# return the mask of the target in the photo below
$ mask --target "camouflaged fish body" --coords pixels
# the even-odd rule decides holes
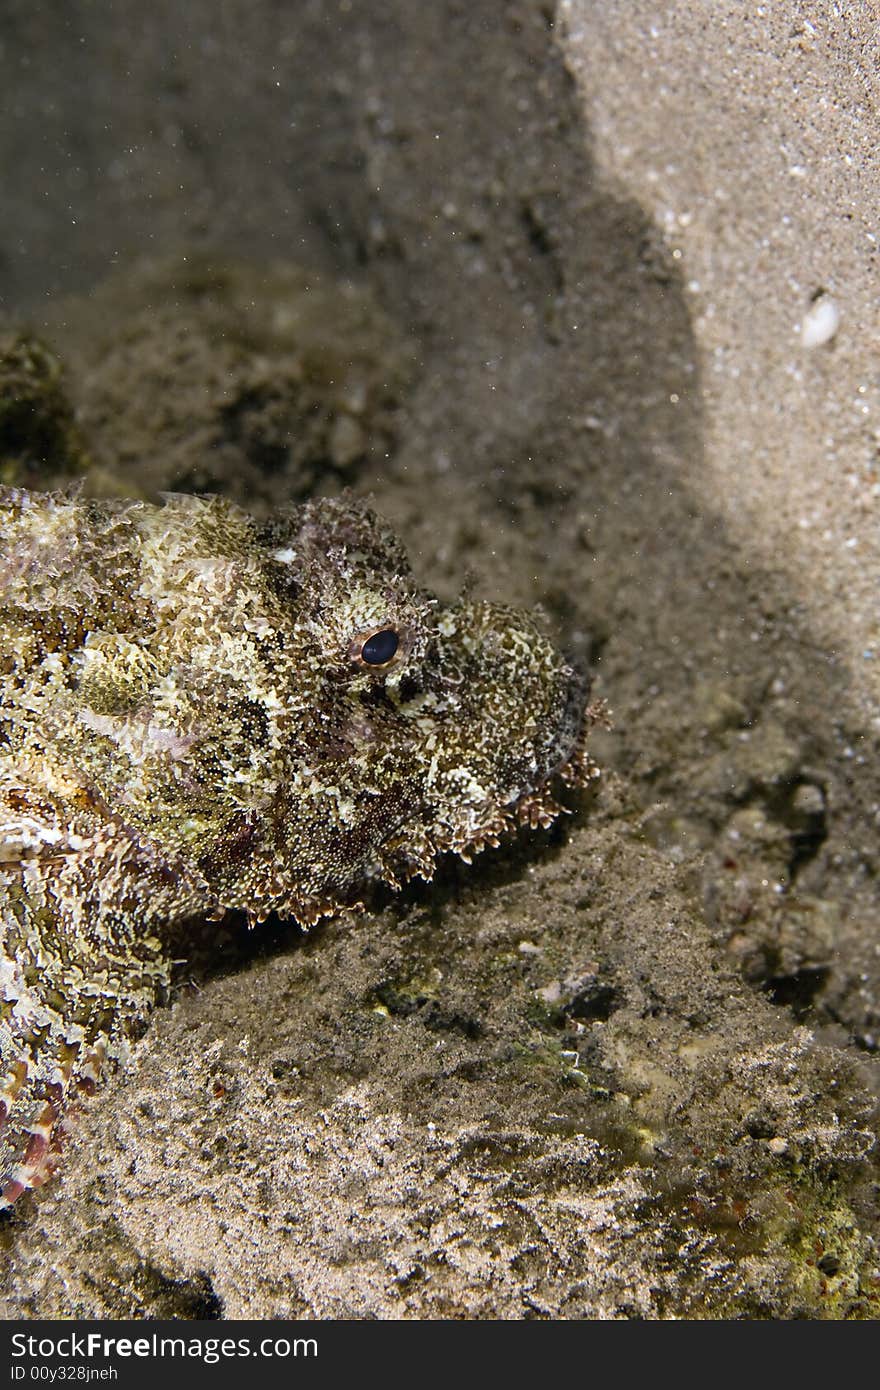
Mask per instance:
[[[547,824],[559,810],[551,790],[555,778],[582,785],[594,773],[583,744],[593,712],[585,708],[585,689],[529,614],[468,599],[444,608],[416,585],[398,542],[372,512],[351,500],[313,501],[262,526],[222,499],[172,496],[159,506],[0,489],[0,1205],[7,1205],[50,1173],[52,1129],[72,1088],[92,1089],[104,1058],[120,1058],[168,983],[168,933],[183,921],[241,908],[257,921],[274,910],[305,925],[356,900],[372,879],[396,885],[415,874],[430,878],[439,855],[450,850],[466,859],[519,824]]]

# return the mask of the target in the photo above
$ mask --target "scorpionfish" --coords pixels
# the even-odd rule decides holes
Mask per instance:
[[[520,825],[547,825],[557,816],[559,783],[584,786],[595,773],[585,742],[597,708],[587,704],[587,681],[569,666],[532,614],[466,597],[445,607],[416,584],[399,541],[371,510],[350,498],[310,501],[260,524],[231,502],[215,497],[169,495],[158,505],[2,488],[0,500],[0,1208],[44,1182],[57,1164],[58,1121],[71,1094],[93,1091],[105,1063],[122,1061],[157,1000],[166,997],[181,925],[240,910],[256,923],[273,912],[307,927],[326,914],[357,905],[372,881],[396,886],[416,875],[430,880],[439,857],[450,852],[466,860]]]

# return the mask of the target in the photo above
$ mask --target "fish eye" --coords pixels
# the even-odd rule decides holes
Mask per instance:
[[[401,652],[401,635],[393,625],[384,625],[359,634],[352,640],[348,651],[349,659],[357,665],[368,667],[375,670],[388,668]]]

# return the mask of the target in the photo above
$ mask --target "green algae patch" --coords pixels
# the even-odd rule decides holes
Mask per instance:
[[[813,1315],[831,1319],[876,1319],[880,1314],[880,1273],[875,1242],[865,1233],[846,1197],[829,1192],[822,1197],[807,1190],[796,1194],[801,1217],[791,1242],[793,1261],[793,1280],[805,1301],[816,1310]]]
[[[880,1314],[880,1292],[876,1245],[845,1195],[829,1186],[786,1185],[758,1181],[755,1191],[721,1184],[715,1190],[652,1196],[642,1206],[638,1215],[662,1233],[663,1265],[676,1271],[676,1296],[664,1309],[665,1315],[685,1318],[875,1320]]]

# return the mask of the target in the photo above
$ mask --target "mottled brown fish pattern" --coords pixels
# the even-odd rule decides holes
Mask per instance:
[[[586,704],[587,689],[528,612],[466,598],[444,607],[416,584],[398,540],[372,511],[351,499],[312,501],[262,524],[220,497],[169,496],[161,505],[2,489],[0,498],[0,1208],[45,1180],[54,1166],[53,1131],[71,1093],[93,1089],[106,1061],[120,1061],[169,983],[171,934],[181,923],[241,909],[255,922],[274,912],[305,925],[358,901],[370,882],[431,878],[439,856],[451,852],[466,860],[519,825],[547,825],[557,816],[559,782],[584,786],[595,773],[585,743],[596,709]]]

